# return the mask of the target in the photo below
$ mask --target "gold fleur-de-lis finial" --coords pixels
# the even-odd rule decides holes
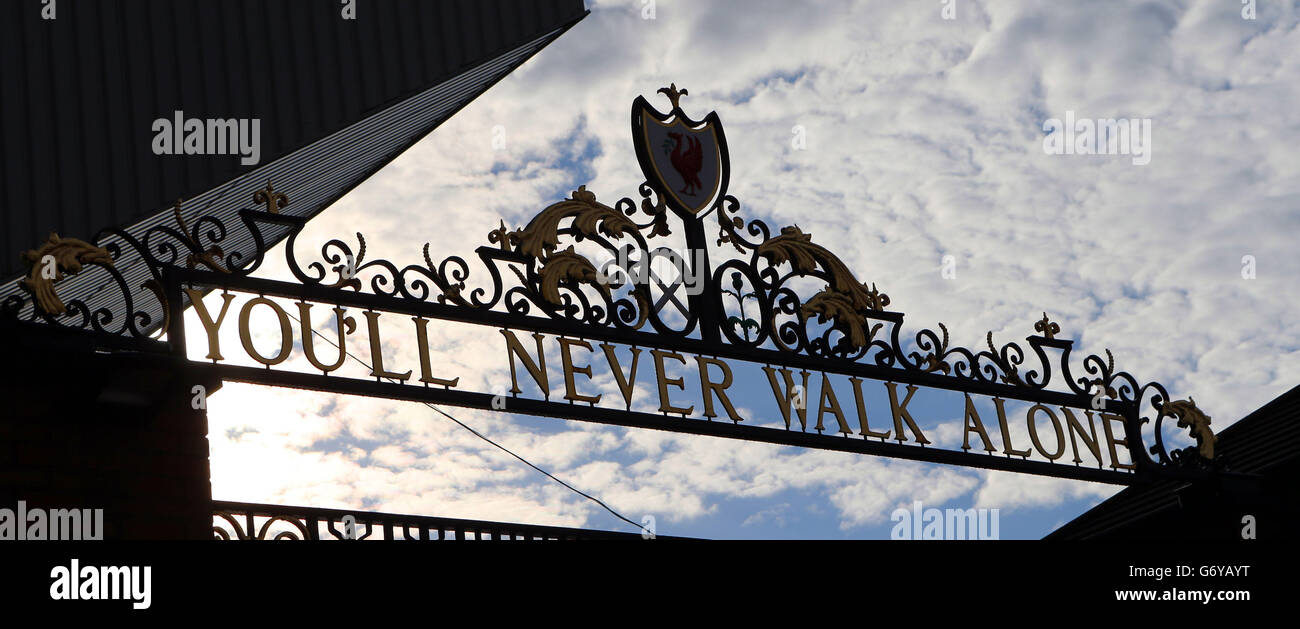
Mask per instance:
[[[270,180],[268,180],[267,187],[256,192],[253,197],[254,203],[266,204],[266,211],[273,214],[278,214],[280,208],[286,207],[289,203],[288,197],[283,193],[274,191],[273,187]]]
[[[503,220],[500,220],[500,224],[498,228],[489,232],[489,242],[497,244],[503,251],[509,251],[509,230],[505,225]]]
[[[1054,339],[1056,334],[1060,332],[1060,328],[1058,324],[1051,321],[1044,311],[1042,320],[1035,323],[1035,331],[1041,332],[1043,336],[1048,339]]]
[[[688,95],[687,89],[683,88],[680,90],[676,89],[675,83],[670,83],[670,86],[666,88],[661,88],[656,92],[665,94],[670,100],[674,109],[679,109],[679,101],[682,96]]]
[[[873,310],[882,310],[891,303],[889,296],[879,291],[873,282],[871,286],[866,292],[869,307]]]

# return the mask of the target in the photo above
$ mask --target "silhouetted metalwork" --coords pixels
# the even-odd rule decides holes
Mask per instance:
[[[459,255],[436,261],[425,244],[423,263],[400,266],[384,259],[367,259],[365,238],[357,233],[358,249],[335,238],[321,246],[319,258],[299,260],[296,241],[307,219],[277,212],[289,199],[269,185],[254,200],[271,211],[243,209],[238,216],[258,246],[250,259],[221,251],[230,230],[220,221],[207,216],[188,226],[177,213],[177,227],[156,226],[140,241],[114,229],[103,232],[134,248],[150,265],[154,295],[166,305],[168,343],[149,346],[183,353],[180,284],[248,290],[255,293],[687,352],[1049,404],[1105,410],[1123,417],[1134,473],[874,442],[852,436],[813,435],[712,421],[706,426],[671,425],[654,415],[530,400],[512,401],[512,410],[622,425],[630,425],[1126,484],[1139,478],[1181,470],[1193,478],[1223,463],[1214,458],[1209,420],[1190,400],[1173,402],[1164,387],[1116,369],[1111,351],[1073,362],[1073,341],[1057,337],[1061,328],[1044,314],[1024,343],[996,344],[990,331],[984,350],[951,345],[946,325],[905,333],[902,313],[886,310],[893,301],[872,282],[861,281],[837,255],[795,225],[773,232],[764,221],[742,219],[740,202],[725,191],[728,174],[725,139],[715,113],[706,117],[716,140],[720,166],[711,172],[718,197],[703,212],[662,191],[664,181],[641,183],[638,199],[625,197],[608,206],[584,187],[542,210],[524,226],[511,230],[502,222],[476,250],[480,274]],[[341,383],[341,378],[212,365],[223,377],[254,382],[488,407],[485,394],[432,390],[377,382]],[[682,268],[704,284],[688,294],[689,309],[679,317],[657,307],[654,283],[636,280],[657,254],[651,244],[674,233],[682,230],[691,267]],[[71,299],[62,315],[16,296],[0,305],[8,317],[58,325],[140,339],[150,320],[142,311],[122,322]],[[289,229],[285,256],[296,283],[253,278],[267,251],[263,228]],[[1171,416],[1193,433],[1200,446],[1171,451],[1165,442],[1164,421]],[[645,124],[647,105],[639,98],[631,119],[635,136]],[[714,266],[708,260],[710,246],[739,254]],[[130,305],[131,291],[110,263],[104,266]],[[1154,443],[1142,448],[1144,424],[1153,425]],[[114,260],[122,252],[115,240],[103,246]],[[685,119],[673,89],[673,115]],[[713,239],[705,237],[708,220],[717,231]],[[1048,388],[1057,373],[1064,384]],[[660,124],[670,116],[653,112]]]
[[[562,527],[358,511],[222,501],[213,501],[213,536],[217,540],[414,540],[427,541],[450,540],[642,540],[643,534]]]
[[[300,229],[307,219],[245,209],[239,213],[244,227],[255,241],[255,253],[250,259],[238,252],[225,253],[220,245],[232,232],[221,220],[210,216],[201,217],[190,225],[182,218],[179,200],[174,210],[175,226],[159,225],[150,228],[140,240],[122,230],[114,228],[102,230],[88,243],[72,239],[61,239],[54,233],[46,244],[24,254],[30,270],[23,284],[25,295],[9,295],[0,305],[0,314],[8,319],[47,324],[138,340],[141,347],[151,347],[147,340],[163,334],[167,327],[165,321],[152,337],[146,331],[154,321],[151,315],[135,303],[140,289],[145,289],[168,311],[163,293],[163,273],[165,269],[204,267],[222,273],[246,276],[258,270],[268,246],[268,240],[263,236],[262,225],[278,224]],[[107,307],[92,310],[82,299],[59,300],[53,281],[41,281],[42,258],[50,253],[57,259],[60,280],[66,273],[99,272],[106,275],[105,284],[115,287],[130,316],[119,318]],[[146,262],[151,277],[142,286],[130,286],[115,263],[127,250]],[[281,195],[279,208],[286,202]]]

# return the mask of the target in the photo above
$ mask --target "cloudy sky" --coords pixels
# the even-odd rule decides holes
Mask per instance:
[[[314,221],[299,240],[303,257],[330,238],[363,231],[371,256],[417,264],[426,241],[436,257],[471,256],[500,218],[513,228],[583,184],[607,204],[635,193],[641,180],[628,129],[629,105],[638,94],[667,110],[656,90],[672,81],[690,91],[681,104],[694,117],[718,111],[731,148],[731,186],[744,215],[778,227],[795,223],[891,296],[909,331],[945,323],[956,345],[979,348],[988,330],[1001,342],[1024,339],[1045,310],[1084,354],[1113,351],[1118,368],[1164,384],[1177,399],[1192,395],[1220,430],[1300,382],[1300,325],[1291,314],[1300,293],[1300,257],[1295,253],[1300,211],[1300,2],[1261,0],[1248,20],[1241,0],[1095,2],[937,0],[821,2],[796,10],[786,1],[693,2],[589,1],[590,16]],[[659,534],[728,538],[888,538],[892,510],[921,500],[927,507],[998,508],[1002,538],[1039,538],[1117,491],[1111,486],[446,407],[461,420],[634,520],[653,515]],[[214,498],[626,530],[632,528],[421,405],[231,384],[209,402]],[[505,391],[510,379],[499,333],[487,327],[439,325],[432,331],[440,362],[465,390]],[[1045,127],[1065,117],[1150,121],[1148,164],[1127,155],[1055,155],[1044,151]],[[936,394],[916,405],[939,445],[960,446],[961,398]],[[752,423],[775,425],[762,371],[738,371],[741,410]],[[413,333],[392,331],[394,357],[414,365]],[[591,391],[619,395],[609,370],[597,368]],[[655,405],[654,380],[641,380],[637,399]],[[956,277],[942,275],[944,256],[952,256]],[[289,278],[281,264],[259,274]]]

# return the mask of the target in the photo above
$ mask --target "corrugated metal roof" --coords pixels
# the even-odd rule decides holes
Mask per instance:
[[[315,172],[307,160],[283,160],[302,147],[459,80],[436,100],[420,100],[422,108],[454,108],[483,88],[503,66],[495,61],[509,57],[516,64],[558,31],[585,15],[581,0],[368,0],[356,3],[356,20],[343,20],[338,0],[102,0],[58,2],[54,20],[41,19],[42,2],[0,0],[0,277],[11,280],[22,270],[18,255],[41,244],[49,232],[87,239],[106,226],[124,227],[167,211],[173,200],[221,191],[244,196],[238,183],[273,164],[282,169]],[[177,110],[186,117],[261,120],[261,162],[242,166],[238,155],[153,155],[153,120],[172,117]],[[403,127],[382,138],[337,145],[336,149],[364,153],[356,167],[362,173],[375,155],[401,147],[400,134],[416,134],[437,116],[388,120]],[[346,185],[351,176],[318,171],[315,186]],[[297,206],[323,202],[332,192],[313,189]]]
[[[1232,472],[1269,475],[1289,464],[1293,467],[1300,456],[1300,386],[1297,386],[1222,431],[1216,441],[1216,456],[1224,457]],[[1187,483],[1175,481],[1158,481],[1145,486],[1133,486],[1125,489],[1048,535],[1047,539],[1084,539],[1104,536],[1116,530],[1156,514],[1180,507],[1177,492]]]
[[[227,255],[237,252],[248,262],[257,254],[254,238],[238,218],[239,209],[253,207],[253,194],[273,181],[277,190],[290,194],[290,204],[280,213],[310,218],[423,136],[559,34],[562,29],[557,29],[483,64],[255,170],[185,201],[182,214],[191,228],[201,215],[219,219],[229,232],[219,244]],[[127,315],[121,289],[109,274],[94,267],[60,282],[57,289],[62,300],[83,299],[92,312],[104,307],[112,314],[110,330],[122,326]],[[151,330],[162,322],[161,304],[141,287],[152,276],[146,264],[119,237],[111,236],[98,243],[123,245],[123,254],[114,264],[134,294],[135,309],[147,313]],[[157,226],[178,227],[170,209],[140,221],[124,231],[142,242],[147,231]],[[262,226],[262,235],[271,245],[287,236],[287,227]],[[15,280],[0,287],[0,298],[22,291]],[[19,316],[29,318],[32,306],[29,302]],[[155,238],[147,246],[166,241]]]
[[[253,207],[252,194],[270,182],[290,196],[291,203],[281,213],[305,217],[314,216],[410,146],[566,30],[570,23],[552,29],[465,69],[412,95],[388,102],[382,109],[370,110],[368,116],[289,153],[211,187],[185,200],[182,213],[191,228],[199,217],[213,216],[229,231],[219,244],[226,255],[237,253],[247,262],[257,253],[251,233],[238,219],[239,209]],[[103,309],[110,315],[103,321],[108,330],[121,330],[127,315],[123,292],[109,273],[94,266],[59,283],[59,296],[66,301],[81,299],[92,313]],[[161,305],[142,284],[153,276],[140,256],[132,254],[121,238],[109,237],[99,241],[100,246],[121,245],[123,253],[114,264],[131,292],[135,311],[147,314],[149,330],[162,323]],[[169,203],[161,203],[123,230],[139,241],[155,226],[177,227]],[[262,226],[267,248],[287,236],[287,227]],[[9,295],[22,294],[16,278],[0,286],[0,303]],[[403,73],[422,77],[416,66],[425,69],[418,57],[408,59]],[[36,246],[45,239],[43,235],[20,246],[23,251]],[[22,319],[32,316],[30,302],[19,314]],[[472,56],[466,51],[446,55],[452,59]],[[489,40],[464,31],[460,38]],[[65,321],[79,322],[78,314],[69,314]],[[23,212],[5,207],[6,216]],[[155,247],[165,239],[145,243]],[[65,237],[81,234],[59,231]],[[290,104],[304,96],[289,97]],[[147,172],[138,179],[149,179]]]

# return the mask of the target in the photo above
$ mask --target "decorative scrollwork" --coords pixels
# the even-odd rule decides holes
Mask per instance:
[[[245,540],[249,539],[248,534],[245,530],[245,526],[240,523],[231,513],[218,511],[213,517],[214,521],[220,521],[213,524],[213,529],[214,539],[225,540],[230,540],[234,535],[234,539],[241,540]]]
[[[20,285],[32,294],[39,309],[48,315],[60,315],[67,312],[67,307],[54,291],[54,283],[68,275],[79,273],[85,265],[95,264],[107,267],[113,267],[113,258],[108,250],[75,238],[62,238],[57,233],[51,232],[46,242],[39,248],[25,252],[23,256],[30,270]],[[55,277],[47,277],[52,273]]]
[[[942,340],[937,343],[926,343],[933,350],[925,356],[925,362],[924,371],[929,372],[940,371],[946,374],[951,371],[951,365],[942,358],[948,353],[949,337],[948,330],[944,324],[938,323],[939,326],[943,333]]]
[[[546,208],[530,221],[527,227],[508,234],[509,243],[515,252],[533,258],[543,258],[555,249],[560,239],[560,222],[567,218],[572,218],[572,231],[587,237],[602,235],[609,238],[617,238],[638,229],[638,225],[622,213],[597,201],[594,193],[587,190],[585,186],[580,186],[572,194],[570,199],[556,203]]]
[[[173,214],[176,221],[189,246],[194,250],[201,250],[203,253],[191,253],[186,256],[186,264],[188,268],[195,268],[196,265],[201,264],[217,272],[227,273],[231,271],[220,261],[224,254],[223,249],[215,243],[204,249],[200,246],[197,232],[191,233],[190,229],[183,217],[181,209],[183,200],[178,199],[173,207]]]
[[[1046,389],[1056,371],[1066,384],[1064,392],[1087,404],[1100,394],[1138,427],[1147,421],[1136,409],[1155,410],[1155,445],[1148,449],[1157,465],[1202,465],[1214,459],[1214,437],[1207,417],[1190,400],[1173,402],[1159,383],[1143,384],[1126,372],[1117,372],[1112,352],[1084,357],[1080,366],[1071,362],[1072,341],[1058,337],[1062,328],[1044,314],[1025,341],[995,345],[991,330],[978,351],[953,345],[946,324],[904,335],[901,313],[886,310],[892,300],[872,283],[862,282],[839,257],[795,225],[774,232],[761,220],[742,220],[739,200],[725,194],[713,206],[719,231],[716,242],[742,254],[693,271],[705,283],[682,320],[663,318],[649,282],[635,272],[655,259],[651,241],[674,234],[664,198],[647,182],[638,187],[639,199],[624,198],[609,206],[581,185],[567,198],[546,207],[521,228],[511,230],[503,219],[475,252],[485,272],[472,278],[471,265],[462,257],[433,258],[426,243],[421,264],[402,267],[381,259],[368,259],[366,238],[357,232],[358,247],[334,238],[321,246],[318,259],[300,261],[295,246],[306,219],[277,214],[289,201],[269,185],[252,196],[266,211],[246,209],[239,216],[258,248],[250,259],[220,248],[231,231],[218,219],[206,215],[187,225],[178,203],[173,209],[178,227],[154,226],[139,239],[117,229],[103,232],[91,243],[54,236],[41,248],[26,254],[30,263],[54,254],[62,276],[90,264],[102,266],[122,293],[128,317],[115,327],[113,313],[73,300],[64,306],[35,265],[24,283],[36,305],[13,295],[0,304],[0,314],[41,322],[141,337],[151,322],[113,263],[129,250],[146,262],[152,278],[142,287],[165,308],[161,273],[168,267],[196,267],[243,276],[260,267],[266,247],[263,225],[288,226],[286,264],[300,283],[325,289],[343,289],[527,317],[541,317],[624,331],[651,329],[658,334],[728,345],[737,350],[774,350],[823,359],[827,369],[860,364],[989,385],[1037,391]],[[1197,439],[1197,448],[1167,451],[1160,423],[1172,416]],[[702,217],[673,214],[683,225],[687,248],[704,248]]]
[[[986,341],[990,351],[986,354],[980,354],[989,356],[993,363],[1001,372],[1001,381],[1005,384],[1020,386],[1028,386],[1021,378],[1019,374],[1018,365],[1023,362],[1024,354],[1019,345],[1015,343],[1007,343],[1000,350],[994,346],[992,330],[987,334]]]
[[[266,520],[259,529],[256,539],[261,540],[271,539],[276,540],[309,540],[311,536],[305,523],[301,517],[274,516]],[[292,525],[292,529],[275,532],[272,527],[277,523],[285,523]]]
[[[855,350],[867,347],[882,324],[871,325],[867,318],[874,312],[882,311],[890,302],[889,297],[879,292],[873,283],[870,287],[857,281],[854,275],[839,258],[824,247],[812,242],[811,234],[806,234],[796,226],[782,228],[780,235],[767,239],[755,248],[755,254],[774,267],[788,262],[798,276],[815,275],[828,281],[827,286],[802,304],[800,311],[802,316],[816,315],[819,323],[833,322],[833,327],[845,333],[839,344],[847,349]]]
[[[541,266],[539,273],[541,280],[541,295],[547,301],[556,305],[564,305],[559,290],[559,285],[561,281],[586,283],[595,286],[608,296],[609,291],[608,286],[602,282],[596,269],[588,259],[574,252],[574,248],[571,246],[564,251],[547,255],[541,258]]]
[[[118,228],[103,229],[87,241],[53,235],[39,248],[25,253],[24,258],[30,265],[29,274],[19,284],[30,298],[17,294],[7,296],[0,304],[0,318],[36,323],[145,340],[152,334],[162,335],[171,314],[163,292],[162,274],[166,268],[195,268],[201,266],[213,271],[235,275],[249,275],[259,267],[268,245],[258,222],[267,220],[268,213],[245,210],[239,216],[255,244],[254,256],[248,258],[239,252],[226,253],[220,244],[231,235],[231,230],[217,216],[205,215],[188,224],[182,213],[182,203],[178,200],[171,210],[177,227],[156,224],[137,236]],[[102,288],[117,297],[99,300],[112,304],[92,309],[85,298],[62,300],[55,291],[56,282],[83,271],[86,266],[95,266],[109,276]],[[143,262],[150,278],[139,284],[129,283],[120,269],[124,255]],[[270,207],[278,209],[288,206],[288,196],[273,191],[268,183],[268,189],[253,195],[256,200],[270,193]],[[50,254],[57,263],[57,272],[53,278],[41,261]],[[150,311],[163,313],[162,326],[156,326]],[[155,308],[145,309],[141,299],[156,301]],[[293,219],[299,229],[302,219]]]
[[[1175,417],[1179,428],[1187,428],[1196,442],[1195,448],[1190,448],[1170,454],[1177,454],[1181,458],[1193,458],[1195,454],[1207,461],[1215,459],[1215,445],[1217,438],[1210,428],[1211,418],[1203,413],[1196,405],[1194,399],[1189,397],[1188,399],[1169,402],[1162,409],[1162,413]]]

